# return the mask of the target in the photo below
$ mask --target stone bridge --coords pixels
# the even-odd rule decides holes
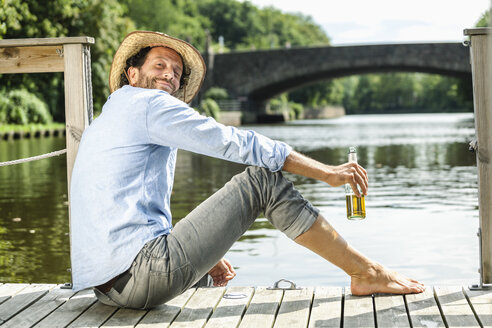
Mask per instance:
[[[226,89],[232,97],[243,101],[242,110],[261,112],[265,110],[267,100],[283,92],[323,80],[366,73],[397,72],[414,72],[433,73],[464,78],[471,78],[471,70],[469,56],[469,49],[460,43],[416,43],[414,44],[399,44],[336,46],[298,48],[243,52],[234,52],[225,54],[205,55],[208,66],[207,78],[203,87],[203,91],[212,86],[218,86]]]

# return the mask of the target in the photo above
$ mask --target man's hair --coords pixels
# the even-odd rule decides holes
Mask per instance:
[[[130,84],[127,77],[129,67],[135,67],[139,70],[144,64],[148,54],[153,47],[144,47],[139,50],[136,54],[132,56],[127,59],[126,64],[125,71],[121,74],[120,85],[119,87]],[[184,60],[180,54],[177,54],[180,56],[183,66],[183,71],[181,76],[179,89],[184,86],[185,81],[189,75],[189,73],[186,68],[184,64]]]

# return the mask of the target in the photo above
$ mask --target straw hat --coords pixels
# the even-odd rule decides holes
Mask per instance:
[[[189,75],[184,80],[184,82],[173,96],[187,103],[191,102],[198,92],[204,79],[206,68],[204,61],[198,50],[188,43],[184,41],[159,32],[143,31],[134,31],[126,36],[119,47],[114,56],[109,77],[109,84],[111,93],[120,88],[121,76],[124,72],[127,59],[139,52],[141,48],[149,47],[162,46],[170,48],[176,51],[180,55],[183,60],[183,74]]]

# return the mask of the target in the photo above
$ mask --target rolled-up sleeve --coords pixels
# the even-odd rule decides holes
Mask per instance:
[[[147,131],[151,143],[172,147],[240,163],[268,168],[272,171],[281,170],[287,157],[293,148],[283,142],[273,140],[251,130],[243,130],[220,124],[212,118],[201,115],[184,103],[165,93],[160,93],[150,100],[147,113]]]

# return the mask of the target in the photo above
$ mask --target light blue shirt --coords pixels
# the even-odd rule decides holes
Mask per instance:
[[[70,195],[71,215],[71,252],[73,289],[78,290],[102,284],[128,269],[138,253],[147,242],[161,235],[168,234],[172,228],[172,218],[170,208],[170,200],[174,177],[177,149],[182,149],[231,161],[268,168],[272,171],[280,170],[292,148],[284,143],[272,140],[253,131],[248,131],[222,125],[213,119],[201,115],[184,103],[163,91],[126,86],[112,93],[103,108],[102,114],[85,130],[79,148],[72,174]]]

